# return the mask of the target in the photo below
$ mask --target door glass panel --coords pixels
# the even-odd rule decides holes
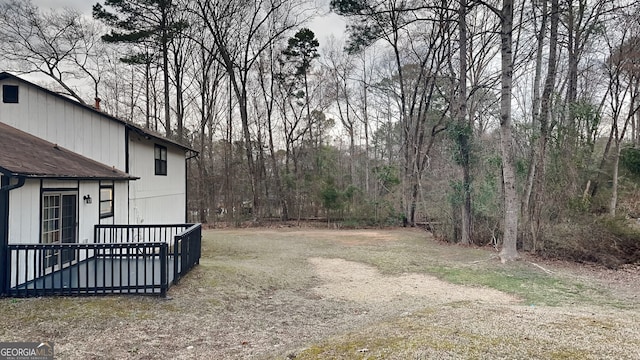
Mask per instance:
[[[61,194],[43,194],[42,225],[42,235],[41,242],[45,244],[77,243],[76,223],[77,215],[77,194]],[[46,250],[44,253],[43,264],[45,268],[49,268],[58,265],[70,262],[75,259],[75,251],[71,250]]]
[[[61,231],[61,243],[76,243],[76,195],[62,195],[61,224],[62,222]],[[69,262],[75,259],[75,251],[71,250],[63,250],[61,255],[63,263]]]
[[[60,237],[59,220],[56,215],[59,211],[59,195],[43,195],[42,243],[49,244],[57,243]],[[54,266],[58,263],[59,251],[55,250],[44,250],[44,267],[47,268]]]

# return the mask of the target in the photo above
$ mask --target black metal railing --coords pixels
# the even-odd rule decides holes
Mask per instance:
[[[150,242],[146,243],[82,244],[8,244],[7,258],[9,271],[7,280],[9,296],[23,297],[57,295],[145,294],[165,296],[169,285],[169,277],[167,265],[168,243]],[[65,262],[65,257],[74,259]]]
[[[171,243],[174,239],[174,237],[191,227],[198,224],[172,224],[168,225],[94,225],[94,235],[95,243],[127,243],[134,242],[138,243],[155,242]]]
[[[7,249],[7,295],[20,297],[54,295],[147,294],[165,296],[169,286],[178,282],[181,277],[199,263],[201,252],[201,224],[180,224],[176,225],[95,225],[94,230],[94,244],[10,244]]]
[[[173,270],[170,280],[173,284],[177,284],[180,278],[198,263],[201,255],[201,224],[174,224],[170,225],[96,225],[94,228],[95,243],[158,242],[167,243],[169,247],[168,258],[169,266]]]
[[[196,265],[199,264],[201,253],[201,224],[194,224],[174,237],[173,249],[174,253],[174,272],[173,283],[177,284],[181,277],[189,271]]]

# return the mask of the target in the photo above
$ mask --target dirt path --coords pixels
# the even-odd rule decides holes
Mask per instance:
[[[440,304],[463,301],[483,302],[494,304],[505,304],[518,302],[517,298],[499,291],[486,288],[455,285],[438,279],[436,277],[420,274],[403,274],[399,276],[384,276],[376,268],[360,263],[338,259],[310,258],[309,260],[323,284],[314,289],[320,296],[332,299],[342,299],[362,303],[376,303],[397,301],[409,297],[425,298],[432,304]]]

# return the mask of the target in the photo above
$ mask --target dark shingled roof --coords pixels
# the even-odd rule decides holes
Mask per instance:
[[[131,180],[137,179],[126,173],[93,160],[22,131],[0,122],[0,171],[6,175],[39,178],[101,180]]]

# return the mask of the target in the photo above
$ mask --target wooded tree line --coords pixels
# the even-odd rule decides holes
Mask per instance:
[[[92,17],[70,10],[53,11],[37,8],[28,1],[0,0],[0,57],[4,68],[17,73],[43,73],[55,81],[56,89],[86,104],[99,97],[104,111],[163,134],[199,150],[199,156],[190,162],[189,207],[194,220],[204,222],[320,219],[345,226],[393,225],[428,226],[436,235],[453,242],[496,245],[503,260],[516,259],[518,249],[590,260],[607,260],[598,254],[614,252],[615,261],[637,261],[640,256],[639,236],[631,234],[626,217],[640,218],[638,183],[640,172],[640,6],[635,0],[385,0],[332,0],[328,6],[348,22],[346,39],[331,38],[322,46],[306,24],[321,13],[313,1],[293,0],[220,1],[210,0],[107,0],[94,5]]]

